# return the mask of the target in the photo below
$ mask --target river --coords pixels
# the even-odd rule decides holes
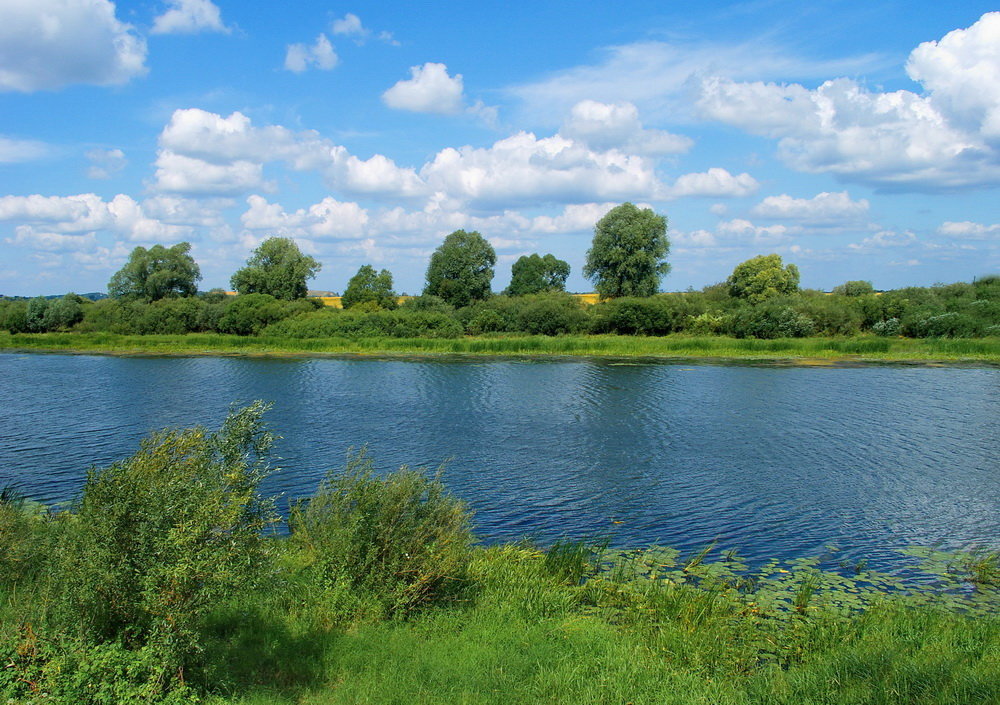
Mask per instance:
[[[0,363],[0,487],[11,485],[44,503],[64,502],[77,496],[89,467],[106,465],[133,452],[142,436],[154,429],[202,424],[216,428],[232,403],[263,399],[274,403],[266,419],[281,438],[275,449],[280,470],[266,481],[266,492],[280,494],[279,506],[312,492],[328,468],[342,467],[348,448],[366,444],[381,471],[404,464],[436,468],[444,462],[444,482],[474,508],[476,532],[486,541],[609,536],[616,545],[641,546],[657,543],[692,550],[716,540],[753,560],[818,555],[835,545],[841,558],[891,562],[896,549],[909,545],[1000,546],[1000,370],[890,366],[820,368],[568,360],[405,360],[305,358],[129,357],[81,355],[1,354]]]

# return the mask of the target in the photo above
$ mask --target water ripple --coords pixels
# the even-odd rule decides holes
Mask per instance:
[[[888,560],[894,548],[914,543],[1000,544],[1000,371],[985,369],[817,369],[629,364],[582,361],[419,362],[321,359],[141,358],[0,355],[4,404],[0,409],[0,486],[12,483],[44,502],[66,501],[78,493],[88,468],[128,456],[149,430],[198,424],[215,427],[233,402],[260,398],[275,403],[268,422],[283,437],[275,447],[281,469],[265,486],[287,500],[311,494],[326,470],[343,466],[347,449],[367,444],[381,471],[407,464],[435,468],[445,462],[445,482],[476,510],[476,529],[485,540],[512,540],[528,534],[543,542],[563,536],[611,536],[618,544],[664,543],[691,550],[715,540],[757,559],[811,555],[837,543],[843,557]]]

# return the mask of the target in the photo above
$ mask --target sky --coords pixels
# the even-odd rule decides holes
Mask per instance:
[[[882,289],[965,280],[1000,272],[1000,14],[986,2],[893,1],[804,3],[784,0],[584,3],[571,1],[475,3],[184,0],[0,0],[0,295],[30,295],[102,291],[135,247],[190,242],[203,276],[200,289],[223,287],[263,238],[288,236],[323,265],[310,288],[339,292],[364,263],[392,271],[398,292],[419,293],[431,253],[454,229],[478,230],[498,252],[494,291],[509,283],[511,264],[524,253],[552,253],[571,264],[569,291],[593,290],[581,273],[597,219],[628,200],[667,216],[671,268],[662,290],[678,291],[722,282],[740,261],[773,251],[800,268],[802,286],[823,289],[861,278]]]

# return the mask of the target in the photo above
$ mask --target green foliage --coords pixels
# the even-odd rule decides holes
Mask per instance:
[[[417,311],[431,313],[450,314],[454,312],[454,307],[438,296],[430,294],[423,294],[421,295],[407,298],[399,305],[399,310],[403,312],[413,312]]]
[[[511,296],[520,296],[551,291],[564,291],[566,281],[570,272],[570,265],[551,254],[543,255],[533,254],[520,257],[512,266],[512,278],[505,294]]]
[[[151,301],[173,296],[192,296],[197,293],[196,282],[201,279],[200,269],[189,253],[191,246],[185,241],[168,248],[158,244],[149,249],[139,246],[132,251],[126,264],[113,275],[108,285],[109,296],[116,298],[133,298]]]
[[[304,298],[308,292],[306,281],[316,276],[322,265],[310,256],[303,254],[292,238],[272,237],[265,240],[253,251],[245,266],[236,272],[231,279],[231,286],[241,294],[265,294],[281,300],[292,300]]]
[[[342,305],[344,309],[348,309],[359,304],[371,303],[382,309],[391,310],[397,308],[397,296],[393,289],[393,281],[391,273],[386,268],[377,273],[371,265],[363,265],[349,282],[342,299]]]
[[[2,302],[3,307],[0,311],[0,328],[8,331],[11,333],[23,333],[30,332],[28,326],[27,314],[28,302],[21,300],[6,300]]]
[[[13,586],[36,577],[43,568],[37,556],[46,555],[51,549],[51,539],[53,534],[47,517],[41,510],[40,506],[31,502],[11,487],[0,488],[0,589]]]
[[[669,242],[666,236],[667,226],[666,216],[656,215],[651,209],[640,209],[627,202],[612,209],[595,225],[595,232],[591,248],[587,252],[584,276],[594,281],[597,293],[604,299],[626,296],[650,297],[658,291],[661,278],[671,270],[665,259],[669,251]]]
[[[665,335],[682,330],[687,325],[690,318],[700,313],[698,306],[685,298],[671,295],[660,295],[646,298],[625,297],[605,302],[596,307],[593,326],[594,331],[600,333],[614,333],[624,335]]]
[[[443,243],[433,253],[427,270],[424,294],[438,296],[450,305],[457,307],[468,305],[474,301],[490,298],[496,255],[490,243],[477,232],[457,230],[446,237]]]
[[[799,297],[786,299],[796,312],[812,321],[814,325],[814,334],[829,336],[850,336],[859,334],[865,318],[862,308],[857,303],[863,299],[855,298],[845,299],[841,297],[827,296],[821,293],[802,292]]]
[[[860,280],[852,280],[836,287],[832,290],[833,294],[852,297],[872,294],[874,290],[872,283],[868,281]]]
[[[406,467],[382,477],[376,476],[373,463],[363,450],[350,456],[343,471],[331,470],[313,497],[293,507],[290,519],[293,541],[307,552],[315,569],[331,581],[344,583],[373,595],[389,613],[405,613],[417,607],[453,596],[464,586],[473,537],[470,528],[470,514],[465,505],[446,491],[438,476],[431,477]]]
[[[581,304],[571,296],[563,293],[552,293],[521,297],[516,312],[516,330],[533,335],[545,335],[549,336],[580,332],[586,328],[588,321],[587,313],[582,309]]]
[[[299,315],[270,326],[263,331],[263,335],[284,338],[344,338],[351,339],[374,338],[453,338],[462,335],[462,327],[455,319],[446,314],[421,311],[366,311],[356,308],[349,311],[324,310]]]
[[[248,294],[235,297],[226,302],[225,307],[218,323],[219,332],[241,335],[256,335],[265,329],[268,325],[305,313],[317,311],[317,302],[301,299],[292,301],[278,300],[268,294]]]
[[[891,318],[876,322],[872,327],[872,332],[876,335],[887,337],[899,335],[901,331],[901,326],[898,318]]]
[[[764,339],[808,337],[814,333],[815,327],[811,319],[797,312],[789,306],[777,303],[740,308],[729,320],[727,332],[737,338],[745,338],[749,337]]]
[[[68,633],[77,633],[88,643],[120,642],[132,650],[149,646],[157,651],[168,673],[176,673],[195,662],[201,647],[199,625],[213,604],[257,581],[266,549],[262,533],[275,519],[272,505],[258,493],[259,484],[268,471],[266,456],[274,438],[261,424],[266,405],[258,402],[230,414],[219,431],[212,433],[200,428],[155,433],[143,441],[137,454],[105,468],[90,471],[69,533],[57,561],[61,622]]]
[[[0,659],[5,665],[0,671],[0,703],[52,703],[60,705],[193,705],[201,701],[195,690],[180,683],[165,671],[161,653],[150,647],[131,650],[116,642],[93,644],[61,637],[53,642],[40,638],[28,627],[22,630],[19,640],[5,648],[0,644]]]
[[[737,265],[727,282],[732,297],[745,300],[754,305],[784,294],[792,294],[798,291],[799,279],[799,270],[793,263],[783,267],[780,255],[772,254],[758,256]]]
[[[26,311],[26,328],[27,332],[46,332],[45,319],[49,304],[48,300],[45,297],[40,296],[32,298],[28,303]]]
[[[63,330],[68,330],[83,319],[84,313],[84,305],[92,305],[84,299],[71,292],[59,298],[51,301],[46,312],[44,321],[46,330],[50,331]]]

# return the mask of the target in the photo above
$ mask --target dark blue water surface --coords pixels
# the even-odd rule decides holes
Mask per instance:
[[[90,465],[102,466],[133,453],[142,435],[165,426],[218,425],[232,402],[262,399],[275,403],[268,422],[283,437],[276,449],[281,469],[264,487],[287,500],[312,493],[326,469],[342,466],[347,448],[367,444],[379,467],[446,465],[446,484],[475,509],[478,535],[489,541],[531,537],[544,542],[563,536],[612,535],[618,545],[664,544],[690,550],[716,539],[753,559],[821,554],[830,543],[842,549],[841,557],[888,560],[896,547],[941,543],[949,547],[1000,543],[1000,370],[896,367],[818,368],[615,363],[606,361],[404,361],[343,359],[156,358],[0,354],[0,487],[10,483],[44,503],[75,498]]]

